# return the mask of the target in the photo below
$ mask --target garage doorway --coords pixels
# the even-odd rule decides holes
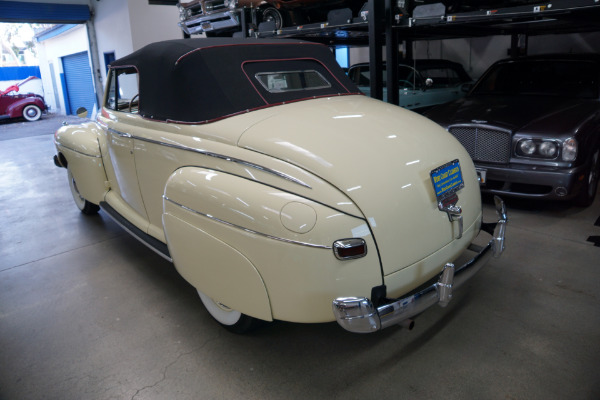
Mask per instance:
[[[85,107],[91,115],[96,105],[96,98],[90,65],[88,51],[62,57],[63,71],[63,80],[66,114],[76,114],[76,110],[81,107]]]

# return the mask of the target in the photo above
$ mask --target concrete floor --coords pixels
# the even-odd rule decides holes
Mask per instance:
[[[0,123],[0,400],[165,399],[600,399],[600,249],[586,240],[591,236],[600,236],[600,198],[588,210],[567,205],[508,201],[510,217],[507,248],[503,257],[493,261],[457,293],[447,308],[434,307],[419,317],[412,332],[395,327],[369,336],[344,332],[336,323],[307,325],[277,322],[244,337],[228,333],[211,319],[192,288],[175,272],[174,267],[133,239],[104,215],[88,218],[79,213],[70,197],[65,170],[53,167],[53,133],[62,119],[49,117],[37,123]],[[486,215],[493,216],[490,203],[485,204]]]

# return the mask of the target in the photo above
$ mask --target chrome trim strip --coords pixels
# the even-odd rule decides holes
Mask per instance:
[[[248,233],[254,234],[271,239],[291,244],[314,248],[325,249],[330,250],[333,248],[330,246],[313,244],[304,242],[296,241],[289,239],[282,238],[263,233],[246,228],[223,220],[215,217],[211,215],[203,213],[185,206],[163,195],[163,199],[164,199],[177,206],[185,210],[192,212],[196,214],[210,219],[214,221],[237,229],[242,230]]]
[[[194,148],[177,144],[168,143],[131,135],[127,133],[121,132],[108,127],[108,131],[116,134],[122,137],[126,137],[131,138],[145,142],[186,151],[188,151],[215,158],[235,163],[255,169],[267,173],[274,175],[278,177],[312,190],[312,187],[306,183],[285,173],[250,162],[220,154]]]
[[[132,138],[132,135],[128,133],[122,132],[111,128],[107,128],[110,133],[113,133],[121,137],[130,138]]]

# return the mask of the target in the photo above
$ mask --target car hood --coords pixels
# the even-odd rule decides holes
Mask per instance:
[[[430,176],[431,170],[459,158],[465,182],[465,188],[459,191],[459,205],[463,207],[465,229],[479,221],[481,209],[479,189],[472,161],[464,149],[453,137],[431,121],[415,113],[363,96],[345,96],[334,98],[310,100],[269,109],[274,114],[246,130],[240,139],[239,146],[289,162],[318,176],[336,187],[355,203],[363,214],[376,240],[385,275],[416,263],[454,240],[455,233],[446,213],[439,211]],[[326,204],[326,199],[316,199]]]
[[[456,124],[468,124],[477,123],[497,126],[515,132],[546,133],[551,132],[574,133],[579,125],[598,109],[598,102],[593,100],[577,99],[569,99],[546,96],[494,96],[482,95],[468,97],[440,106],[428,111],[424,115],[445,127]]]

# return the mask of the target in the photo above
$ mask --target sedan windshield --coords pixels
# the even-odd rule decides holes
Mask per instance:
[[[599,94],[598,83],[599,74],[597,65],[592,62],[557,60],[538,60],[525,62],[507,62],[498,64],[495,68],[488,72],[477,85],[472,94],[517,95],[530,95],[557,96],[575,98],[598,98]]]

